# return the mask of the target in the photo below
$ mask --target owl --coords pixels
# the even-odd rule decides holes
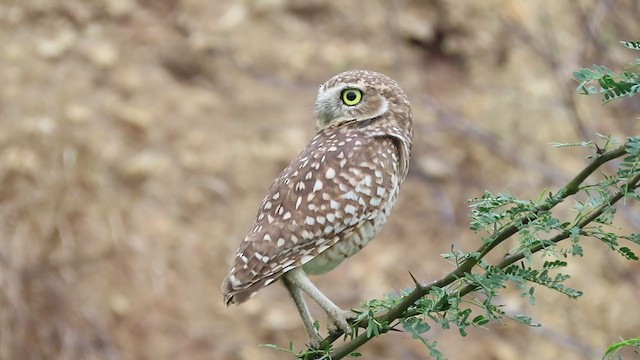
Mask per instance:
[[[317,330],[304,299],[304,293],[316,302],[326,313],[331,322],[348,334],[352,331],[348,321],[355,314],[338,307],[311,282],[307,275],[323,274],[335,268],[344,260],[357,253],[377,235],[390,215],[408,171],[413,136],[411,108],[407,95],[395,81],[383,74],[366,70],[352,70],[338,74],[319,87],[314,109],[317,132],[306,147],[281,173],[268,190],[261,203],[254,223],[240,245],[230,270],[222,285],[225,304],[241,304],[265,287],[280,279],[290,294],[300,314],[309,337],[309,346],[318,347],[322,339]]]

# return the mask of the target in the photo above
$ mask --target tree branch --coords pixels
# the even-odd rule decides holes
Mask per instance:
[[[428,294],[434,287],[441,288],[449,285],[468,274],[489,252],[501,243],[515,234],[525,225],[529,223],[533,217],[525,217],[500,230],[494,235],[476,251],[477,255],[468,259],[458,267],[442,278],[431,283],[423,285],[417,284],[415,289],[404,297],[400,303],[390,310],[377,318],[377,322],[390,324],[394,321],[407,316],[407,310],[419,300]],[[533,212],[536,216],[541,212],[550,210],[570,196],[578,192],[582,183],[599,168],[604,164],[626,154],[625,145],[613,150],[600,154],[586,167],[554,195],[550,196],[545,202],[537,206]],[[582,228],[593,221],[602,214],[606,207],[611,205],[623,198],[626,192],[637,187],[640,180],[640,174],[629,181],[624,190],[620,190],[609,198],[607,202],[602,204],[579,222],[576,226]],[[347,356],[372,339],[365,332],[343,345],[330,352],[330,359],[337,360]],[[495,266],[504,268],[524,258],[527,253],[534,253],[544,249],[545,244],[537,243],[536,245],[512,255],[508,256]],[[323,342],[323,348],[327,348],[344,334],[338,331],[327,337]],[[477,285],[468,285],[457,291],[459,296],[463,296],[477,289]],[[556,243],[566,239],[571,236],[567,231],[553,237],[550,241]]]

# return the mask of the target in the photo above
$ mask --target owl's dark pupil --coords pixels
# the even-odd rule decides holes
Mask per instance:
[[[355,100],[357,96],[355,92],[351,91],[349,92],[347,92],[346,96],[347,100],[352,101],[354,101]]]

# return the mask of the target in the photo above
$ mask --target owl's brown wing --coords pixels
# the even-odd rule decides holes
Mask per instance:
[[[241,244],[233,266],[223,285],[226,303],[241,303],[245,301],[261,288],[268,285],[290,270],[303,265],[333,245],[363,222],[375,218],[383,205],[391,195],[390,189],[397,183],[398,150],[391,138],[368,136],[362,133],[338,128],[322,130],[307,147],[280,175],[270,188],[260,206],[256,222]]]

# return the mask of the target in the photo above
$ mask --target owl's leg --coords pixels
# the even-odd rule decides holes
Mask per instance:
[[[290,281],[286,275],[282,277],[283,283],[289,292],[299,312],[309,337],[309,345],[313,348],[319,348],[322,339],[314,325],[314,321],[304,300],[302,290],[291,281]]]
[[[351,326],[349,325],[348,320],[353,318],[356,316],[353,312],[343,310],[336,305],[317,288],[307,277],[302,268],[296,268],[286,273],[284,276],[292,285],[303,291],[307,294],[325,311],[331,322],[341,329],[345,334],[351,334],[352,332]]]

